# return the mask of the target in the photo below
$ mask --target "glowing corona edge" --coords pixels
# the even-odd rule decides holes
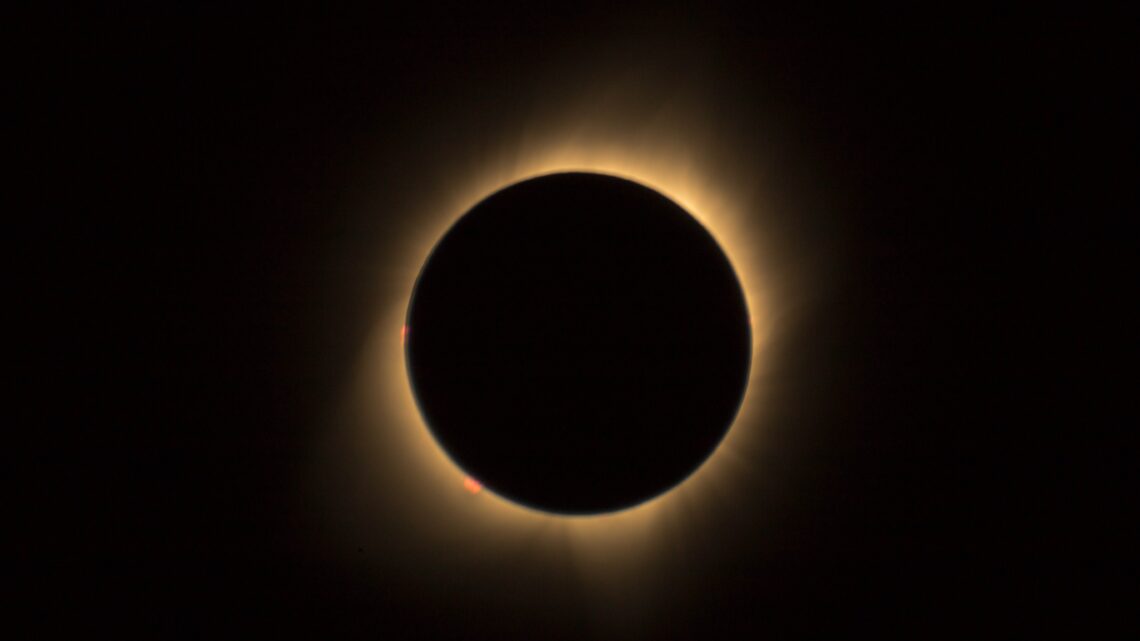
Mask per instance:
[[[765,360],[762,353],[771,331],[771,303],[762,279],[761,244],[756,225],[757,196],[720,169],[730,161],[714,136],[681,135],[685,130],[665,121],[648,127],[616,129],[548,128],[545,136],[530,136],[465,167],[441,167],[443,174],[459,178],[408,213],[418,223],[412,234],[389,242],[391,254],[378,294],[383,307],[360,363],[352,404],[362,426],[363,447],[374,453],[374,462],[388,468],[384,482],[415,498],[392,509],[394,514],[416,532],[430,532],[439,545],[457,545],[470,550],[503,548],[541,533],[546,546],[568,546],[584,567],[612,575],[618,565],[631,564],[653,552],[662,531],[680,531],[689,526],[712,496],[732,495],[733,474],[748,463],[733,453],[739,444],[757,439]],[[735,270],[744,291],[752,325],[752,364],[744,400],[734,423],[716,451],[684,482],[658,497],[622,511],[590,516],[561,516],[538,511],[501,498],[487,488],[475,493],[465,489],[465,476],[436,443],[418,412],[406,373],[403,344],[405,316],[415,279],[434,245],[458,218],[484,198],[510,184],[541,175],[573,171],[607,174],[632,180],[669,197],[704,225],[721,246]]]

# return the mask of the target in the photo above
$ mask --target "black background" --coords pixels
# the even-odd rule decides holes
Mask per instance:
[[[370,571],[349,572],[321,561],[320,510],[296,491],[327,406],[345,384],[373,317],[364,281],[378,232],[400,227],[407,202],[383,202],[368,217],[345,213],[360,180],[411,181],[468,134],[452,122],[507,127],[532,86],[550,83],[550,67],[580,54],[583,66],[620,54],[663,75],[699,58],[723,103],[719,116],[757,135],[737,145],[776,144],[784,200],[806,202],[784,226],[785,253],[818,252],[827,268],[779,348],[783,389],[776,435],[784,486],[740,489],[740,496],[781,494],[777,507],[744,500],[724,519],[695,533],[683,577],[671,576],[667,601],[641,630],[645,637],[734,638],[836,627],[848,633],[892,630],[920,638],[951,629],[982,634],[1113,624],[1112,612],[1085,610],[1085,600],[1122,604],[1106,586],[1126,575],[1116,533],[1091,509],[1123,484],[1124,449],[1102,446],[1086,369],[1075,363],[1092,338],[1069,320],[1101,318],[1097,278],[1081,257],[1110,236],[1095,214],[1114,209],[1087,175],[1127,138],[1103,124],[1124,78],[1088,39],[765,39],[752,31],[761,16],[726,10],[694,13],[565,7],[493,14],[473,9],[285,19],[200,11],[57,17],[26,24],[11,62],[18,104],[29,108],[12,143],[22,161],[9,179],[32,196],[10,237],[20,333],[13,335],[22,367],[13,386],[23,411],[12,431],[36,443],[8,469],[21,501],[16,593],[33,604],[16,622],[39,637],[54,629],[136,631],[153,637],[194,636],[236,629],[246,636],[576,638],[596,633],[560,595],[524,612],[457,579],[436,590]]]

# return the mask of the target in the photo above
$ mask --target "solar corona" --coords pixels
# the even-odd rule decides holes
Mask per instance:
[[[633,575],[658,555],[668,540],[699,527],[702,512],[733,497],[735,480],[752,473],[751,453],[763,444],[762,409],[767,387],[765,349],[774,341],[776,296],[784,285],[768,275],[762,221],[765,196],[751,164],[691,108],[677,107],[671,117],[643,123],[635,100],[597,114],[581,108],[569,120],[552,110],[542,122],[496,144],[461,147],[428,178],[420,177],[405,214],[408,224],[385,237],[378,248],[384,259],[376,280],[377,317],[360,357],[347,408],[365,484],[359,510],[384,510],[388,531],[397,524],[409,541],[449,550],[472,563],[489,554],[514,554],[523,542],[542,564],[565,558],[567,545],[580,571],[603,582]],[[475,234],[493,242],[447,246],[476,210],[524,187],[561,179],[606,183],[561,191],[611,199],[615,184],[639,205],[585,205],[557,196],[530,194],[564,210],[558,216],[537,210],[500,228],[497,221]],[[480,280],[496,300],[466,300],[467,311],[423,315],[416,310],[436,260],[457,247],[466,267],[439,272],[443,289],[478,291],[458,281],[495,268],[505,275],[500,292]],[[560,244],[563,257],[574,245],[570,231],[578,235],[581,257],[545,265],[548,283],[560,264],[590,267],[590,274],[565,274],[547,290],[520,260]],[[680,252],[705,256],[697,261],[654,251],[671,232],[658,230],[658,242],[630,234],[648,221],[679,226]],[[569,340],[549,342],[542,376],[527,382],[524,368],[535,367],[519,329]],[[664,368],[648,365],[654,355],[701,354],[719,340],[719,358],[709,354],[703,372],[685,371],[679,360]],[[710,416],[678,431],[662,420],[670,402]],[[626,359],[624,372],[607,381],[590,381],[591,358]],[[629,393],[630,403],[559,394],[584,382],[607,394]],[[616,423],[638,432],[591,450],[589,433],[604,433]],[[600,255],[594,241],[624,236],[627,250],[601,255],[611,271],[589,259]],[[678,290],[709,295],[708,283],[719,283],[720,312]],[[476,259],[497,244],[514,254],[509,266]],[[700,398],[701,375],[719,376],[719,398]],[[625,301],[637,312],[622,321],[600,313]],[[517,375],[513,380],[492,375],[479,382],[479,364],[495,362],[494,370]],[[416,359],[434,350],[463,352],[459,361]],[[643,263],[674,270],[672,278],[652,269],[638,277],[629,267]],[[526,225],[549,224],[557,217],[562,228],[525,231]],[[432,295],[443,311],[459,299]],[[504,435],[528,433],[537,435],[529,444]],[[566,299],[566,284],[578,280],[578,293]],[[692,443],[678,446],[667,439],[687,434]],[[661,289],[669,282],[685,285],[670,293]],[[557,297],[575,303],[569,307],[552,303]],[[575,118],[589,118],[591,127],[576,125]],[[576,435],[560,429],[573,423]],[[628,226],[622,233],[605,225]]]

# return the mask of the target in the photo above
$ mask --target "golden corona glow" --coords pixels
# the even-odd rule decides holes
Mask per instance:
[[[368,469],[361,503],[352,509],[384,511],[386,532],[403,532],[410,550],[449,549],[450,562],[461,564],[496,555],[524,556],[546,564],[562,558],[602,596],[645,586],[644,568],[666,551],[676,550],[687,531],[699,524],[707,511],[739,498],[733,488],[752,463],[741,453],[754,450],[761,437],[765,389],[765,350],[775,329],[772,279],[765,274],[762,177],[757,167],[732,149],[732,135],[716,131],[716,119],[692,102],[655,105],[646,118],[646,104],[614,90],[605,101],[547,109],[534,126],[522,126],[495,142],[456,144],[426,182],[406,214],[408,225],[384,240],[375,296],[381,306],[361,358],[348,408],[353,428],[351,445]],[[451,225],[481,199],[515,182],[546,174],[572,171],[593,172],[626,178],[663,193],[700,221],[719,243],[733,265],[745,293],[752,324],[753,352],[748,388],[735,423],[712,456],[683,483],[656,498],[623,511],[591,516],[570,517],[542,512],[503,499],[488,488],[473,493],[469,480],[434,440],[419,414],[406,373],[403,338],[413,330],[403,325],[415,279],[433,247]]]

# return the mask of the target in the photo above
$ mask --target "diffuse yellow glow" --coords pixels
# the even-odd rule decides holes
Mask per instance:
[[[710,501],[731,497],[734,475],[741,473],[738,449],[759,437],[765,347],[771,334],[773,313],[761,263],[761,238],[757,235],[755,180],[724,168],[739,164],[719,137],[694,125],[701,120],[689,109],[644,122],[634,104],[628,109],[586,114],[587,126],[549,124],[494,152],[482,151],[470,166],[457,167],[454,159],[443,170],[450,188],[437,190],[408,215],[417,223],[410,236],[390,240],[388,262],[392,266],[377,291],[385,306],[362,357],[352,404],[365,457],[384,469],[383,491],[405,493],[404,501],[390,501],[389,516],[440,548],[471,557],[522,548],[539,558],[565,553],[593,586],[621,589],[624,581],[694,524]],[[753,358],[748,388],[739,416],[716,452],[692,476],[668,493],[624,511],[595,516],[569,517],[540,512],[505,500],[486,487],[476,495],[464,489],[465,474],[448,457],[428,432],[415,403],[406,373],[402,339],[406,310],[417,274],[434,245],[455,220],[483,198],[508,185],[537,175],[580,170],[632,179],[669,197],[704,224],[728,255],[744,288],[753,328]]]

